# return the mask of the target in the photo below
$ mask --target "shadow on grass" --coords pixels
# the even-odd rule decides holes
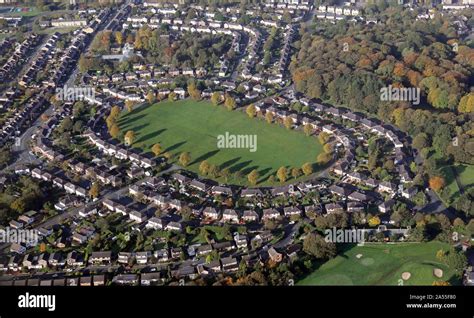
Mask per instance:
[[[215,150],[206,153],[200,156],[190,163],[189,165],[192,165],[208,159],[212,157],[218,153],[219,151],[220,150]]]
[[[180,142],[173,145],[167,148],[162,152],[164,153],[169,152],[175,150],[183,145],[187,143],[187,141],[182,141],[184,142]]]
[[[160,130],[159,130],[152,132],[148,134],[146,134],[140,137],[136,142],[145,142],[159,135],[167,130],[168,129],[162,129]]]
[[[242,158],[240,157],[236,157],[238,158],[234,158],[227,161],[221,164],[220,167],[221,170],[227,168],[236,163]]]
[[[145,115],[147,114],[141,114],[143,115],[131,116],[123,117],[118,120],[117,123],[122,126],[127,126],[147,116]]]
[[[238,172],[236,171],[241,171],[246,167],[252,163],[252,161],[250,160],[248,161],[241,162],[229,168],[230,172],[233,173]]]

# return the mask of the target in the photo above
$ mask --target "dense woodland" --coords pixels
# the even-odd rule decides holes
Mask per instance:
[[[474,61],[474,49],[465,44],[459,37],[449,17],[438,16],[428,21],[415,21],[415,13],[392,7],[381,12],[381,23],[374,25],[338,23],[334,24],[317,25],[301,30],[301,40],[295,44],[300,50],[294,57],[290,66],[296,89],[311,97],[371,114],[394,124],[413,137],[413,146],[419,150],[425,161],[423,174],[427,177],[439,174],[439,168],[445,164],[456,162],[474,164],[474,94],[472,90]],[[407,102],[391,102],[381,101],[380,89],[389,85],[396,87],[419,87],[421,92],[421,101],[418,106]],[[472,12],[466,12],[470,15],[468,23],[472,23]]]

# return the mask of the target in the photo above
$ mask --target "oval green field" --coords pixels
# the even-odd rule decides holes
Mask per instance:
[[[134,130],[136,137],[132,146],[148,151],[156,143],[160,144],[164,152],[170,152],[176,156],[183,152],[189,152],[191,156],[191,162],[187,169],[198,173],[200,161],[206,160],[211,164],[218,165],[221,169],[228,168],[232,174],[239,170],[243,176],[229,178],[228,183],[247,184],[247,174],[256,169],[260,176],[259,185],[268,185],[267,179],[271,174],[275,174],[279,167],[284,166],[290,169],[296,167],[300,168],[306,162],[313,163],[316,171],[317,167],[315,163],[317,155],[322,152],[322,147],[315,136],[308,137],[303,132],[286,129],[277,124],[269,124],[263,120],[254,118],[249,118],[246,113],[238,110],[229,111],[222,106],[215,106],[206,101],[181,100],[183,101],[165,101],[149,106],[143,106],[121,116],[118,122],[123,136],[127,130]],[[218,136],[227,134],[238,135],[256,136],[256,151],[252,152],[247,148],[218,148]]]

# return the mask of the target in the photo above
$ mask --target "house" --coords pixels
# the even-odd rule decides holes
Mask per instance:
[[[211,245],[209,244],[205,244],[207,245],[202,245],[197,248],[197,252],[195,253],[199,256],[202,256],[211,253],[212,251],[213,250]]]
[[[326,204],[325,207],[326,211],[328,214],[332,213],[343,212],[344,210],[344,208],[342,204],[338,203],[329,203],[331,204]]]
[[[380,181],[378,188],[381,192],[394,193],[396,190],[396,185],[390,182],[386,181],[382,181],[381,183]]]
[[[118,255],[118,263],[123,264],[129,264],[134,258],[134,253],[128,252],[119,252]]]
[[[169,259],[169,254],[167,249],[161,249],[154,252],[154,256],[158,261],[159,262],[167,262]]]
[[[213,207],[206,207],[203,211],[202,213],[205,218],[207,219],[214,220],[218,220],[220,217],[220,212],[218,211]]]
[[[221,258],[221,262],[223,271],[228,272],[234,272],[238,270],[239,266],[236,258],[230,256],[230,257]]]
[[[242,219],[243,221],[248,222],[254,222],[258,221],[259,216],[258,215],[255,211],[251,210],[246,210],[243,212]]]
[[[138,284],[138,275],[134,274],[120,274],[114,277],[113,276],[112,283],[115,284],[120,285],[124,285],[133,286]]]
[[[135,258],[138,265],[139,264],[144,265],[142,264],[147,264],[148,260],[151,255],[150,252],[146,251],[144,252],[138,252],[135,254]]]
[[[301,211],[302,212],[299,208],[294,206],[289,206],[291,207],[285,207],[284,210],[284,214],[286,217],[297,216],[301,215]]]
[[[350,212],[355,212],[364,211],[365,209],[365,207],[363,203],[359,202],[348,202],[347,205],[347,211]]]
[[[165,281],[164,280],[159,272],[152,272],[150,273],[142,273],[140,279],[140,284],[143,286],[149,286],[154,285],[161,284]]]
[[[167,224],[165,228],[168,231],[173,231],[180,232],[182,231],[182,227],[181,223],[176,222],[172,221]]]
[[[234,236],[234,241],[237,247],[237,248],[241,249],[245,249],[248,247],[248,243],[247,236],[245,235],[238,234]]]
[[[105,284],[105,275],[94,275],[93,277],[92,275],[93,285],[94,286],[104,286]]]
[[[263,192],[259,189],[243,189],[240,194],[241,197],[247,197],[245,198],[251,197],[253,197],[258,196],[256,197],[261,197],[263,196]]]
[[[23,245],[16,243],[12,243],[10,246],[10,252],[13,253],[20,254],[24,254],[26,251],[26,247],[23,246]]]
[[[268,251],[268,255],[273,262],[278,263],[282,261],[283,257],[283,255],[282,254],[277,252],[274,247],[271,247]]]
[[[96,264],[110,264],[112,256],[112,255],[111,251],[100,251],[96,252],[92,252],[90,257],[89,258],[89,263]]]
[[[239,216],[235,210],[231,209],[225,209],[222,215],[222,221],[225,222],[238,223],[239,221]]]
[[[84,264],[84,259],[82,255],[78,252],[76,251],[72,251],[68,253],[66,259],[66,264],[69,266],[74,267],[83,266]]]
[[[164,227],[163,220],[159,218],[155,217],[153,217],[149,219],[146,225],[146,228],[151,228],[156,230],[165,228]]]
[[[207,188],[207,185],[204,183],[197,180],[192,180],[189,185],[191,187],[201,191],[206,192]]]
[[[278,210],[271,208],[267,209],[264,209],[263,212],[262,220],[264,221],[277,219],[278,218],[280,217],[280,213]]]
[[[382,213],[385,213],[391,211],[391,210],[396,203],[396,201],[392,199],[389,200],[382,203],[378,206],[378,210]]]
[[[230,187],[218,186],[213,186],[211,192],[215,195],[223,195],[232,196],[232,191]]]
[[[415,196],[418,192],[417,188],[413,187],[411,187],[407,189],[405,187],[402,191],[402,195],[404,198],[411,199]]]
[[[147,218],[145,213],[144,211],[140,211],[134,210],[130,212],[129,215],[130,220],[132,220],[136,222],[140,223],[144,222]]]

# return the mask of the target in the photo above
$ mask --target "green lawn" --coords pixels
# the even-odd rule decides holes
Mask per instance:
[[[460,186],[465,190],[466,190],[474,185],[474,165],[460,164],[456,164],[451,166],[445,166],[439,169],[446,178],[446,184],[450,191],[450,195],[449,199],[452,203],[456,201],[460,194]],[[455,179],[456,175],[459,177],[460,184],[459,187]]]
[[[464,188],[467,188],[471,186],[474,186],[474,165],[470,165],[460,164],[454,167],[456,172],[459,176],[461,184]]]
[[[335,258],[325,263],[308,276],[298,282],[299,285],[399,285],[399,281],[403,272],[410,272],[411,276],[407,281],[403,281],[403,285],[430,285],[436,280],[448,281],[452,284],[459,284],[459,280],[455,278],[452,271],[436,259],[436,252],[441,249],[448,250],[449,245],[439,242],[429,242],[427,243],[374,244],[367,244],[363,246],[355,246],[340,254]],[[437,279],[433,274],[433,268],[439,268],[443,270],[443,278]],[[356,258],[357,254],[362,254],[362,258]]]
[[[123,115],[119,120],[119,125],[123,135],[127,130],[134,130],[136,135],[133,146],[148,150],[156,143],[160,143],[164,151],[179,154],[184,151],[190,152],[192,160],[187,169],[198,172],[199,164],[204,160],[228,169],[233,173],[240,171],[244,177],[238,179],[230,178],[228,183],[247,184],[246,174],[256,168],[260,175],[259,185],[265,184],[269,175],[275,174],[277,169],[282,166],[289,168],[300,167],[307,162],[314,163],[318,154],[323,150],[316,137],[308,137],[299,131],[290,131],[276,124],[269,124],[261,120],[248,118],[245,112],[235,111],[229,111],[222,106],[214,106],[206,101],[185,100],[172,102],[166,101],[155,104],[151,106],[138,108],[131,112]],[[251,152],[247,149],[217,148],[217,136],[227,133],[238,135],[257,135],[257,151]]]

